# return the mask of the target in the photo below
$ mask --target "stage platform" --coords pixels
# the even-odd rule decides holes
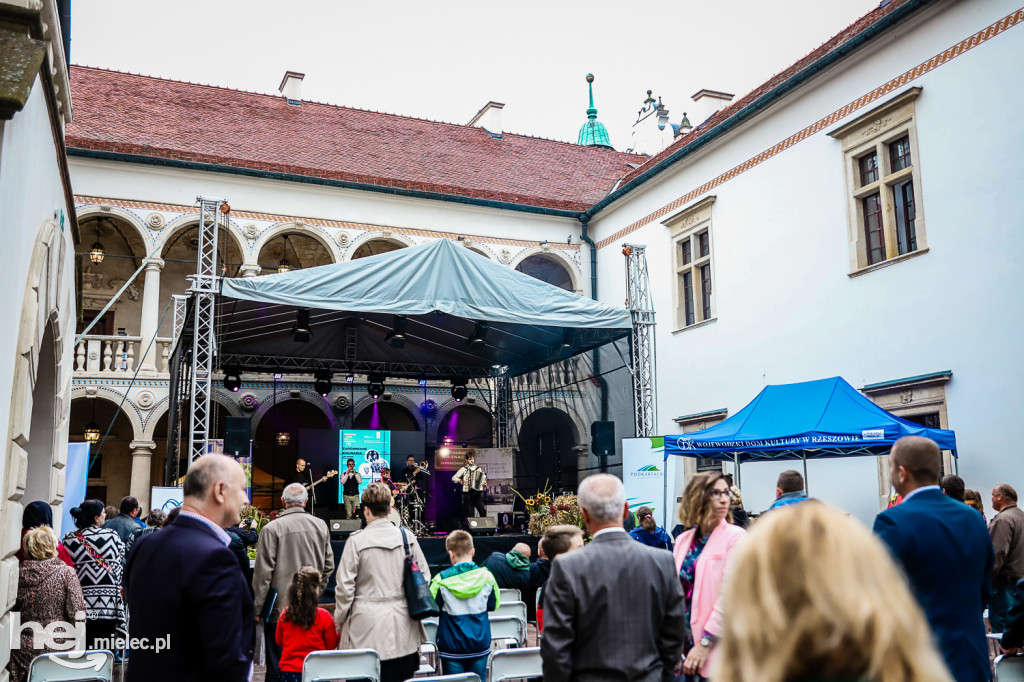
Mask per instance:
[[[531,563],[537,560],[537,545],[540,538],[527,534],[500,534],[493,536],[473,536],[475,551],[474,562],[480,564],[493,552],[507,553],[516,544],[522,542],[531,546]],[[431,576],[451,565],[445,547],[445,537],[417,538],[428,564]],[[346,538],[337,539],[332,537],[331,544],[335,559],[335,567],[339,564]],[[320,602],[334,602],[335,577],[333,573]]]

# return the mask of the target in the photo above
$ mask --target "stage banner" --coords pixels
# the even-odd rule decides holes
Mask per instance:
[[[381,472],[383,468],[391,468],[391,433],[387,431],[355,430],[353,431],[339,431],[339,472],[347,471],[347,460],[351,457],[355,462],[355,469],[359,472],[362,482],[359,487],[360,495],[371,482],[381,481]],[[338,485],[338,503],[343,503],[343,486]],[[397,472],[392,472],[393,479],[397,476]]]
[[[182,505],[183,501],[183,490],[181,487],[171,486],[167,487],[159,486],[153,486],[151,489],[151,500],[150,507],[168,513],[173,509]]]
[[[70,513],[70,509],[84,501],[87,487],[90,446],[88,442],[68,443],[67,458],[64,471],[65,477],[65,487],[61,527],[55,529],[59,537],[76,528]]]
[[[659,526],[666,527],[665,510],[664,512],[665,482],[664,437],[630,438],[622,440],[623,481],[630,510],[634,512],[641,506],[651,507],[655,519]]]
[[[514,464],[515,458],[511,448],[490,448],[486,449],[476,449],[476,462],[484,471],[487,476],[487,480],[485,500],[489,516],[501,512],[512,511],[514,502],[514,494],[512,490],[514,482]]]
[[[435,454],[435,469],[439,471],[448,471],[455,472],[463,466],[464,466],[467,454],[471,453],[477,454],[480,450],[476,448],[468,448],[444,446],[438,448]]]

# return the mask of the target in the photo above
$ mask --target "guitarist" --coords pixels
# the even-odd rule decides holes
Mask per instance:
[[[295,463],[295,470],[286,477],[286,484],[298,483],[306,487],[311,486],[314,481],[311,468],[307,467],[307,462],[302,458],[298,458]]]

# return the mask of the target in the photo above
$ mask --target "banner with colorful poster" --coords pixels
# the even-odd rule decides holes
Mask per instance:
[[[627,500],[631,511],[635,512],[639,507],[646,506],[651,508],[655,519],[659,526],[666,527],[665,510],[665,474],[664,437],[628,438],[622,441],[623,472],[622,476]]]
[[[513,493],[515,456],[510,448],[482,448],[476,450],[476,462],[484,471],[487,477],[485,500],[489,516],[501,512],[512,511],[515,497]]]

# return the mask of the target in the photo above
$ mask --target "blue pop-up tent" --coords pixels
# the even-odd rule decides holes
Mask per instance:
[[[710,428],[683,435],[672,434],[664,437],[666,460],[669,455],[733,461],[738,465],[743,462],[773,460],[798,460],[887,454],[897,439],[910,435],[923,436],[934,440],[942,450],[951,450],[956,458],[955,433],[951,430],[926,428],[887,412],[873,403],[839,376],[826,379],[799,383],[766,386],[755,399],[733,416]]]

